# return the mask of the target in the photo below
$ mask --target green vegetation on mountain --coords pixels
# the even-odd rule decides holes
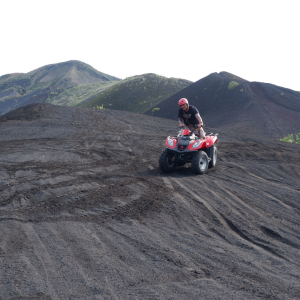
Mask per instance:
[[[300,133],[296,134],[295,135],[295,139],[293,134],[289,134],[289,135],[281,139],[280,140],[280,141],[285,142],[291,143],[300,144]]]
[[[160,110],[160,108],[153,108],[152,111],[152,115],[156,112]]]
[[[131,111],[141,113],[147,110],[155,107],[155,105],[174,94],[190,85],[192,82],[183,79],[169,78],[152,74],[146,74],[127,78],[121,81],[117,78],[103,73],[80,61],[68,61],[66,62],[44,66],[25,74],[8,74],[0,77],[0,115],[20,107],[33,103],[50,103],[55,105],[74,106],[97,107]]]
[[[108,81],[108,82],[101,83],[103,82],[97,83],[83,84],[66,89],[62,92],[61,93],[51,92],[51,97],[49,102],[55,105],[75,106],[79,105],[83,103],[93,96],[94,96],[109,87],[117,83],[115,82],[117,81]]]
[[[174,94],[190,85],[192,82],[187,80],[172,78],[168,78],[150,73],[127,78],[107,88],[91,99],[82,106],[87,107],[94,107],[102,105],[106,108],[130,111],[140,113],[142,113]]]
[[[228,89],[231,90],[232,90],[239,85],[239,83],[235,81],[231,81],[228,85]]]

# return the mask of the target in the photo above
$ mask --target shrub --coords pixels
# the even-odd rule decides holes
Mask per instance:
[[[160,108],[153,108],[152,111],[152,115],[156,112],[160,110]]]
[[[289,134],[288,136],[281,139],[280,140],[280,141],[292,143],[294,142],[294,139],[293,134]]]
[[[239,85],[239,83],[234,81],[231,81],[228,85],[228,89],[231,90],[232,90]]]
[[[296,144],[300,144],[300,133],[299,133],[295,135],[297,136],[296,137],[295,142]]]
[[[103,105],[103,104],[100,106],[93,107],[93,108],[104,109],[105,109]]]

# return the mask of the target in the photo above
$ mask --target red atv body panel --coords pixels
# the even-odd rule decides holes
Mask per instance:
[[[188,150],[193,151],[198,150],[202,150],[206,149],[210,147],[217,142],[217,135],[207,135],[205,139],[201,139],[196,137],[196,139],[192,140],[187,148]],[[166,140],[166,146],[171,149],[176,149],[178,147],[179,150],[183,150],[179,148],[178,146],[178,142],[179,138],[171,137],[169,136]]]
[[[177,147],[178,140],[174,138],[168,137],[166,140],[166,145],[168,148],[173,149]]]
[[[188,130],[184,130],[182,133],[183,135],[177,137],[171,136],[167,137],[166,142],[167,149],[173,153],[175,158],[176,162],[182,164],[190,162],[195,154],[199,151],[204,151],[208,156],[211,160],[213,153],[213,146],[217,141],[217,134],[211,133],[207,135],[204,139],[198,137]]]
[[[159,161],[160,167],[164,172],[171,172],[174,168],[178,166],[182,166],[188,163],[191,163],[191,167],[196,174],[204,174],[208,168],[211,168],[215,166],[217,157],[217,147],[213,145],[217,142],[218,133],[211,133],[207,134],[205,138],[200,138],[193,133],[193,130],[191,131],[185,129],[180,131],[177,137],[175,136],[171,136],[167,137],[166,142],[166,149],[161,153]]]

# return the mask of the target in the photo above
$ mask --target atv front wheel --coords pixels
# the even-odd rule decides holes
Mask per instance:
[[[176,164],[175,159],[175,155],[171,153],[171,152],[166,149],[161,154],[159,160],[159,165],[162,171],[168,173],[173,171],[175,167]]]
[[[217,160],[217,148],[214,144],[212,147],[213,147],[212,151],[211,160],[209,162],[209,168],[215,167]]]
[[[208,158],[207,154],[203,151],[198,151],[200,152],[196,153],[192,159],[191,164],[192,171],[197,174],[203,174],[207,172],[208,166]]]

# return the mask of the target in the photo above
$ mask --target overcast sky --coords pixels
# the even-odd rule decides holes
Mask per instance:
[[[261,81],[300,91],[300,80],[299,76],[300,58],[299,34],[300,20],[297,0],[254,0],[250,1],[232,0],[180,0],[100,0],[96,1],[56,0],[49,1],[23,0],[1,1],[0,8],[1,43],[0,48],[0,75],[18,72],[25,73],[45,65],[72,60],[79,60],[88,64],[100,71],[123,79],[130,76],[148,73],[155,73],[163,76],[180,78],[196,81],[214,72],[227,71],[250,81]]]

